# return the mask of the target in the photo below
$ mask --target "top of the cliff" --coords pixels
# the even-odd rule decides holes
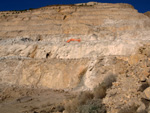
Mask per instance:
[[[100,5],[112,5],[115,4],[113,5],[117,4],[121,6],[123,7],[121,8],[125,7],[134,8],[132,5],[125,3],[107,3],[93,2],[89,2],[85,3],[79,3],[74,5],[76,5],[83,6],[81,5],[86,6]]]
[[[150,16],[150,11],[148,11],[143,14],[147,15],[149,18]]]
[[[135,8],[133,6],[127,3],[107,3],[93,2],[86,2],[88,3],[84,3],[70,4],[63,4],[59,5],[61,4],[57,5],[50,5],[44,7],[50,7],[61,6],[97,6],[95,5],[104,6],[108,6],[106,5],[110,6],[110,4],[113,8],[113,6],[116,7],[116,5],[120,6],[120,8]],[[41,7],[41,8],[45,8],[43,7]]]
[[[69,4],[62,4],[48,5],[43,7],[35,8],[30,8],[27,10],[28,9],[22,10],[16,10],[4,11],[0,11],[0,13],[6,13],[6,14],[10,12],[14,12],[19,11],[24,12],[34,10],[44,9],[48,8],[52,8],[65,7],[83,7],[81,6],[86,7],[92,7],[93,6],[94,7],[95,6],[103,8],[107,8],[111,7],[118,8],[130,8],[134,9],[134,6],[131,5],[127,3],[107,3],[93,2],[88,2],[86,3]]]

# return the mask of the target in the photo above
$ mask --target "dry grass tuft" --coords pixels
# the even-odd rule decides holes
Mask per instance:
[[[87,101],[93,99],[93,94],[87,91],[86,92],[82,92],[74,99],[68,102],[65,106],[65,110],[69,113],[76,113],[76,111],[78,111],[80,106],[83,106],[81,105],[86,104]]]

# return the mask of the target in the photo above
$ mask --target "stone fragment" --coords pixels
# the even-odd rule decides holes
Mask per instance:
[[[150,77],[149,79],[148,77],[147,82],[149,85],[150,87]]]
[[[33,98],[29,96],[25,96],[25,97],[18,98],[16,101],[21,103],[31,101],[33,100]]]
[[[149,87],[148,83],[147,82],[143,82],[140,87],[139,90],[139,91],[143,92],[147,87]]]
[[[146,99],[150,100],[150,87],[149,87],[145,89],[144,92],[144,93],[146,97]]]
[[[141,82],[146,82],[146,78],[142,76],[140,79]]]

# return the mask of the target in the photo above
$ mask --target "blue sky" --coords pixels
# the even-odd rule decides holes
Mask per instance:
[[[0,11],[15,10],[22,10],[32,8],[37,8],[42,7],[47,5],[62,4],[67,4],[82,3],[92,1],[106,3],[128,3],[134,6],[139,12],[143,13],[147,11],[150,11],[150,0],[1,0],[0,3]]]

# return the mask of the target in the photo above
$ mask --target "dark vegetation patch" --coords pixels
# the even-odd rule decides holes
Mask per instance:
[[[34,41],[32,39],[28,38],[22,38],[21,41],[26,42]]]

